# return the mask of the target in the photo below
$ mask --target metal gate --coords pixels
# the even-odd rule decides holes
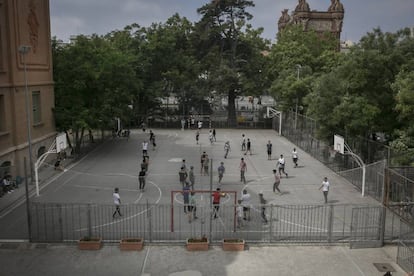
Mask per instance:
[[[414,231],[413,226],[402,220],[400,222],[400,235],[398,244],[397,259],[397,264],[401,266],[404,270],[408,272],[410,271],[414,271]]]
[[[384,207],[379,206],[377,207],[358,207],[352,209],[351,228],[351,235],[350,248],[371,248],[382,247],[384,238],[383,234],[384,224]]]

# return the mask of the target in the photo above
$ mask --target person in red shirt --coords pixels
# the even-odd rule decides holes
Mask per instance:
[[[214,219],[217,218],[217,215],[219,211],[220,204],[220,200],[222,196],[221,192],[219,191],[222,189],[218,188],[217,188],[215,192],[212,193],[213,200],[214,214]]]

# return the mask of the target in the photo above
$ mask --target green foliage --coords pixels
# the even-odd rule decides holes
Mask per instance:
[[[131,92],[137,88],[136,83],[135,72],[132,65],[133,56],[116,48],[110,41],[98,36],[87,37],[83,36],[78,36],[75,43],[69,44],[60,44],[56,42],[53,45],[54,75],[56,99],[55,117],[57,129],[64,131],[73,130],[76,134],[75,149],[79,149],[84,130],[96,128],[110,128],[114,117],[126,118],[127,107],[131,100]]]
[[[391,135],[395,129],[400,128],[401,123],[398,119],[398,113],[396,109],[395,92],[392,88],[392,84],[395,80],[397,74],[400,70],[401,66],[405,63],[408,51],[400,48],[403,44],[406,49],[406,37],[403,33],[397,34],[383,34],[379,29],[363,38],[358,46],[353,48],[349,54],[342,55],[339,63],[332,72],[320,77],[317,85],[311,95],[314,96],[323,91],[327,94],[316,103],[312,97],[308,98],[309,105],[313,105],[309,110],[310,115],[320,117],[318,106],[322,104],[331,104],[331,97],[337,99],[332,112],[336,116],[331,123],[324,126],[333,131],[333,126],[344,129],[355,135],[367,136],[372,132],[381,132]],[[327,85],[326,78],[332,78],[337,85]]]
[[[145,28],[135,24],[127,26],[122,30],[113,31],[104,36],[78,36],[72,44],[62,44],[54,38],[52,45],[56,101],[55,108],[56,127],[60,131],[74,131],[76,139],[75,145],[79,146],[84,132],[94,128],[112,128],[114,117],[118,117],[126,124],[136,123],[160,111],[159,98],[174,95],[179,98],[180,106],[179,114],[187,115],[192,111],[205,113],[209,108],[207,98],[228,96],[228,118],[230,123],[236,124],[235,100],[239,95],[256,96],[268,93],[274,96],[281,110],[296,110],[315,119],[319,125],[319,137],[330,140],[334,133],[367,137],[374,133],[383,133],[396,151],[408,155],[397,162],[407,164],[413,161],[414,111],[414,41],[408,28],[394,33],[384,33],[378,28],[369,33],[347,54],[337,52],[337,41],[328,32],[322,36],[312,31],[304,32],[301,26],[291,25],[278,34],[277,43],[270,45],[269,41],[261,38],[263,28],[255,29],[247,22],[253,17],[247,10],[255,5],[251,0],[221,0],[209,2],[196,11],[202,16],[198,22],[193,23],[176,14],[163,23],[157,23]]]

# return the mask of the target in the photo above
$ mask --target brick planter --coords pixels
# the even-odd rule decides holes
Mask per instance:
[[[224,251],[244,251],[245,245],[245,241],[241,239],[224,239],[222,243],[222,247]]]
[[[83,238],[78,241],[78,249],[83,250],[97,250],[101,249],[102,245],[102,239],[100,238]]]
[[[122,239],[120,242],[120,249],[123,251],[141,251],[143,248],[143,239],[139,238],[125,238],[127,239]]]
[[[193,238],[191,239],[187,239],[186,246],[187,250],[190,251],[207,251],[209,248],[209,243],[207,238],[197,239],[193,239]]]

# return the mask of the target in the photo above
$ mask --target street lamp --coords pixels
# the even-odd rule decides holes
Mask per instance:
[[[21,54],[24,67],[24,71],[25,91],[25,106],[26,112],[27,128],[27,132],[29,149],[29,153],[30,173],[31,181],[33,181],[33,168],[32,153],[32,149],[31,128],[31,122],[29,108],[29,95],[28,88],[27,71],[26,60],[25,58],[27,54],[30,51],[31,47],[26,45],[22,45],[18,47],[18,52]]]
[[[298,107],[298,97],[296,92],[296,94],[297,98],[296,96],[295,112],[295,124],[294,126],[296,130],[297,127],[297,123]],[[297,78],[298,82],[300,78],[300,71],[302,67],[300,64],[296,64],[297,72]]]

